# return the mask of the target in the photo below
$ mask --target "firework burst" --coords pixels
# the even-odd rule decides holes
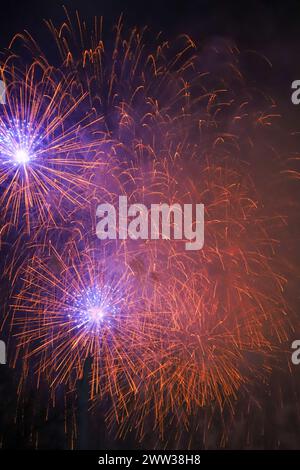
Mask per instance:
[[[50,218],[54,222],[56,213],[61,215],[68,210],[68,206],[81,205],[85,202],[83,190],[90,184],[88,172],[94,168],[95,140],[92,135],[91,126],[96,121],[91,119],[91,114],[79,111],[87,95],[77,90],[74,78],[61,75],[52,68],[44,68],[34,62],[25,73],[17,72],[14,66],[6,65],[2,72],[6,85],[7,95],[7,104],[1,107],[0,122],[0,165],[1,205],[4,222],[17,226],[25,221],[27,231],[29,232],[32,221],[37,218],[41,224]],[[65,202],[65,208],[61,202]]]
[[[112,256],[100,250],[96,251],[84,250],[79,254],[77,248],[69,245],[65,256],[60,256],[53,247],[41,260],[36,255],[26,268],[22,290],[16,295],[14,304],[15,318],[19,348],[17,354],[22,350],[27,350],[25,358],[35,371],[38,377],[46,377],[52,388],[56,388],[62,383],[72,390],[83,373],[84,364],[87,358],[92,358],[92,367],[90,382],[91,398],[109,395],[113,404],[117,397],[125,403],[123,395],[136,391],[139,374],[138,371],[143,365],[142,343],[141,316],[137,314],[135,280],[130,271],[117,257],[116,253]]]

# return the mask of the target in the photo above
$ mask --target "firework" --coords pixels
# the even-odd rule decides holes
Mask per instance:
[[[148,418],[163,440],[165,426],[177,420],[186,427],[200,408],[214,404],[223,409],[226,404],[233,408],[237,394],[247,390],[254,379],[264,381],[270,372],[273,357],[287,337],[288,321],[286,317],[289,310],[283,294],[286,280],[276,265],[277,261],[274,255],[277,243],[274,234],[279,234],[286,221],[276,212],[265,214],[263,206],[258,202],[256,191],[250,178],[242,164],[236,164],[236,169],[228,168],[225,161],[218,160],[218,165],[202,166],[198,161],[193,165],[191,174],[177,162],[168,169],[164,179],[160,179],[158,170],[154,179],[149,173],[146,178],[149,192],[153,181],[153,199],[157,193],[159,182],[162,194],[164,186],[163,181],[168,181],[168,196],[171,201],[189,202],[202,199],[206,208],[206,232],[204,249],[198,252],[186,253],[181,241],[170,241],[130,242],[132,251],[127,254],[128,263],[140,282],[139,299],[151,321],[144,324],[151,346],[144,351],[144,369],[138,393],[131,397],[124,413],[120,402],[118,420],[122,422],[117,431],[122,436],[128,427],[128,409],[132,409],[129,420],[143,437]],[[110,421],[115,430],[115,414],[110,413]],[[144,192],[145,200],[152,196]],[[167,178],[169,170],[174,179]],[[193,175],[198,167],[197,180]],[[243,184],[239,183],[243,174]],[[132,194],[143,192],[136,190]]]
[[[84,190],[90,183],[92,168],[96,166],[94,161],[95,147],[91,127],[95,122],[89,113],[80,111],[80,107],[84,106],[85,94],[77,90],[74,78],[60,74],[52,68],[45,68],[34,62],[25,73],[17,72],[14,66],[7,63],[2,72],[6,84],[7,96],[7,104],[1,107],[0,122],[0,165],[1,205],[3,220],[8,225],[21,226],[25,221],[26,230],[30,233],[30,226],[35,218],[42,224],[50,218],[54,224],[56,214],[63,215],[72,206],[85,203]]]
[[[131,387],[135,386],[132,378],[136,373],[133,368],[133,362],[130,358],[130,340],[135,330],[135,309],[129,272],[119,273],[113,267],[115,263],[102,253],[93,254],[85,252],[65,262],[53,249],[51,255],[45,261],[34,258],[28,268],[22,291],[17,297],[15,306],[16,322],[20,330],[20,346],[28,351],[28,357],[33,356],[37,369],[38,376],[46,374],[53,388],[61,383],[69,384],[71,389],[81,376],[86,358],[91,357],[93,361],[91,395],[103,395],[108,388],[113,394],[121,395],[122,381],[129,382]]]

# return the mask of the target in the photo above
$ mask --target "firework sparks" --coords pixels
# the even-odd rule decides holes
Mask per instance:
[[[39,218],[42,223],[50,217],[53,221],[55,211],[63,213],[66,209],[59,202],[62,198],[68,205],[81,204],[85,201],[83,192],[89,183],[86,171],[95,167],[93,144],[92,136],[90,132],[90,142],[86,134],[93,123],[91,116],[86,114],[81,118],[76,118],[80,113],[80,106],[84,103],[85,94],[79,92],[72,97],[70,93],[75,81],[68,77],[56,78],[53,69],[42,70],[36,63],[31,66],[26,74],[20,76],[7,66],[3,73],[7,83],[7,104],[1,107],[0,124],[0,165],[1,205],[5,221],[8,220],[15,225],[25,220],[28,233],[33,218]]]
[[[113,267],[117,260],[104,255],[105,262],[98,261],[104,254],[100,252],[92,253],[87,250],[79,255],[75,247],[74,257],[69,254],[65,261],[53,249],[49,260],[34,258],[26,270],[22,291],[16,297],[15,309],[16,315],[15,319],[19,329],[19,346],[28,350],[28,359],[32,358],[37,368],[38,375],[45,374],[55,387],[61,383],[69,384],[71,389],[81,376],[86,358],[91,357],[93,361],[91,384],[91,396],[102,395],[109,390],[112,398],[116,395],[120,397],[121,392],[124,387],[134,388],[135,366],[142,361],[131,346],[132,337],[137,335],[137,325],[133,287],[134,280],[127,269],[121,274]],[[134,363],[132,355],[137,359]]]

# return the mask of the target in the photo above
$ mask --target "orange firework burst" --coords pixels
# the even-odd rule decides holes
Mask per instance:
[[[128,241],[127,263],[140,281],[139,299],[144,310],[144,317],[152,320],[143,324],[151,346],[144,350],[144,366],[137,394],[129,396],[126,408],[119,403],[117,418],[122,423],[117,431],[121,436],[128,428],[128,409],[130,422],[142,436],[145,432],[145,418],[153,417],[152,425],[163,438],[165,426],[175,419],[186,426],[201,407],[217,403],[222,409],[227,402],[231,407],[241,388],[245,390],[253,380],[266,380],[271,370],[271,358],[278,350],[279,344],[286,340],[289,323],[286,317],[289,311],[283,294],[286,281],[277,255],[278,237],[286,221],[274,211],[266,213],[248,172],[248,167],[236,162],[234,170],[226,159],[204,165],[197,161],[182,164],[179,156],[175,164],[165,165],[162,171],[156,163],[154,172],[135,178],[132,191],[132,198],[139,194],[144,202],[165,196],[170,204],[174,202],[186,203],[202,200],[205,205],[205,248],[198,252],[185,252],[183,241]],[[115,408],[110,416],[110,423],[115,428]]]

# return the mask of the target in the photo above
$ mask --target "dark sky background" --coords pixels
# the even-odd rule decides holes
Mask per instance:
[[[179,34],[186,33],[192,36],[197,42],[213,40],[219,37],[224,37],[234,41],[241,50],[251,49],[267,56],[273,64],[272,72],[265,77],[252,77],[253,80],[264,81],[264,85],[280,104],[285,120],[289,127],[299,127],[300,119],[300,108],[291,104],[291,82],[300,78],[300,1],[232,1],[192,0],[176,1],[162,0],[158,1],[130,0],[27,0],[20,1],[12,0],[2,1],[0,9],[0,49],[5,48],[14,34],[26,29],[43,43],[46,29],[42,20],[50,18],[57,23],[66,18],[62,6],[63,4],[71,11],[78,9],[82,18],[88,19],[94,16],[104,16],[106,24],[113,24],[122,12],[127,27],[148,25],[154,32],[163,31],[165,37],[171,40]],[[30,429],[19,429],[4,418],[1,423],[1,417],[15,412],[15,398],[11,395],[4,404],[0,399],[0,436],[4,429],[7,435],[7,447],[30,447],[26,436],[30,434]],[[63,421],[58,408],[47,424],[47,436],[40,446],[59,448],[70,445],[63,441]],[[14,389],[14,378],[8,368],[2,369],[0,379],[0,398],[8,393],[4,390]],[[287,421],[286,430],[292,434],[288,438],[288,445],[299,447],[299,443],[292,441],[298,436],[293,432],[296,425],[293,414],[287,410],[283,419]],[[36,407],[34,394],[29,400],[24,415],[30,416],[34,407]],[[273,409],[267,407],[270,430],[274,425],[272,419]],[[265,441],[263,446],[276,447],[275,437]],[[133,441],[118,445],[126,447],[137,444]],[[103,444],[112,447],[113,443],[108,441]],[[7,386],[1,388],[5,381]]]
[[[129,23],[146,23],[152,27],[173,33],[187,31],[192,34],[219,35],[225,35],[249,45],[258,46],[282,42],[283,45],[296,40],[299,29],[299,1],[281,1],[251,0],[246,2],[201,0],[172,1],[168,0],[153,0],[148,2],[133,0],[112,0],[108,1],[98,0],[54,0],[43,2],[38,0],[20,1],[12,0],[1,7],[1,41],[9,38],[13,31],[18,31],[24,28],[36,28],[37,22],[43,18],[50,18],[58,19],[62,17],[61,4],[69,8],[78,9],[87,17],[91,17],[96,14],[103,15],[110,21],[123,11]]]
[[[190,34],[197,42],[208,41],[217,37],[225,37],[234,41],[242,50],[253,49],[267,56],[273,64],[273,73],[265,77],[265,84],[281,103],[290,116],[298,120],[299,116],[290,100],[290,86],[292,81],[300,77],[300,2],[296,0],[279,1],[253,0],[245,1],[179,0],[153,0],[148,2],[139,0],[50,0],[46,1],[36,0],[11,0],[0,7],[0,22],[1,26],[0,35],[1,47],[5,47],[14,33],[27,29],[36,33],[42,43],[45,32],[42,20],[50,18],[56,21],[61,21],[65,18],[62,5],[66,6],[69,11],[79,9],[82,18],[89,19],[96,15],[104,15],[106,24],[112,24],[122,12],[128,27],[136,25],[141,26],[148,25],[154,32],[163,31],[167,38],[171,39],[182,33]]]

